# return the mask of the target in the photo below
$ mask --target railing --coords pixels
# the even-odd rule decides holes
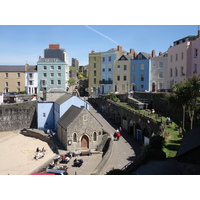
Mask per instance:
[[[99,83],[102,84],[112,84],[113,82],[113,80],[100,80]]]

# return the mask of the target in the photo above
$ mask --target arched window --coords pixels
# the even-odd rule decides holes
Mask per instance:
[[[93,141],[97,141],[97,133],[95,131],[93,134]]]
[[[77,134],[75,133],[73,133],[73,142],[77,142]]]

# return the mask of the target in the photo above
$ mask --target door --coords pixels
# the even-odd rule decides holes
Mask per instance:
[[[82,139],[81,137],[81,148],[87,148],[88,150],[89,146],[89,139],[86,135],[83,135]]]

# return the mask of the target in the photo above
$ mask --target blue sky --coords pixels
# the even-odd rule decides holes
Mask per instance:
[[[88,54],[93,50],[96,52],[106,51],[112,48],[116,48],[118,44],[121,45],[125,51],[129,51],[131,47],[137,52],[143,52],[150,53],[154,49],[157,53],[167,51],[170,45],[173,45],[173,41],[180,39],[189,35],[197,35],[198,25],[88,25],[23,25],[0,25],[0,65],[4,64],[8,65],[11,64],[15,65],[28,63],[31,64],[37,64],[38,58],[40,56],[44,57],[44,49],[48,48],[49,44],[60,44],[60,47],[65,49],[69,57],[69,64],[71,64],[71,58],[73,57],[78,59],[80,65],[84,65],[88,64]]]

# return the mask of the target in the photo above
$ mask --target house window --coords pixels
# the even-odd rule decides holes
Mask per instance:
[[[164,78],[163,71],[159,71],[159,77],[157,78],[162,79]]]
[[[176,61],[178,61],[178,54],[176,54]]]
[[[122,89],[124,92],[125,88],[125,84],[122,84]]]
[[[193,73],[197,73],[197,64],[194,64],[194,69]]]
[[[51,80],[50,83],[52,85],[54,85],[54,80]]]
[[[97,141],[97,133],[95,131],[93,134],[93,141]]]
[[[43,70],[46,70],[47,68],[47,66],[43,66]]]
[[[20,86],[20,82],[17,82],[17,86]]]
[[[120,65],[117,65],[117,70],[120,71]]]
[[[184,73],[184,69],[182,65],[181,68],[181,76],[182,76],[186,75]]]
[[[194,49],[194,57],[198,57],[198,49]]]
[[[163,69],[163,62],[159,62],[159,69]]]
[[[139,61],[140,60],[143,58],[141,54],[139,54],[138,57]]]
[[[127,69],[127,65],[124,65],[124,71],[128,70]]]
[[[184,57],[184,53],[182,51],[181,56],[182,61]]]
[[[43,117],[46,117],[46,113],[43,113]]]
[[[126,75],[125,77],[124,75],[123,80],[126,81],[127,79]]]
[[[43,77],[47,77],[47,73],[43,73]]]
[[[178,68],[176,66],[175,71],[175,75],[177,78],[178,74]]]
[[[136,65],[135,64],[131,64],[133,65],[131,66],[132,70],[136,70]]]
[[[50,70],[54,70],[54,66],[52,66],[51,65]]]
[[[58,77],[61,77],[61,73],[58,73]]]
[[[87,115],[84,115],[83,117],[83,121],[87,121]]]
[[[29,74],[29,78],[33,78],[33,74]]]
[[[46,80],[42,80],[42,85],[45,86],[46,84]]]
[[[105,68],[102,68],[102,72],[105,72]]]
[[[96,78],[94,78],[94,84],[96,84]]]
[[[136,74],[132,75],[132,81],[136,81],[136,75],[134,75]]]
[[[94,61],[96,61],[96,57],[94,57]]]
[[[73,133],[73,142],[77,142],[77,134],[75,133]]]
[[[171,62],[173,61],[173,57],[172,54],[170,58]]]
[[[108,59],[109,62],[111,62],[111,56],[109,56]]]
[[[170,77],[173,77],[173,70],[174,69],[170,68]]]
[[[117,79],[117,81],[120,81],[120,76],[118,74]]]
[[[142,83],[140,86],[141,91],[142,90],[144,89],[144,85]]]
[[[143,72],[144,68],[144,63],[141,63],[140,66],[140,70],[142,70]]]
[[[94,63],[94,68],[96,68],[96,63]]]
[[[108,68],[108,71],[111,72],[111,68]]]
[[[6,81],[5,86],[8,87],[8,82],[7,83]]]
[[[94,76],[96,76],[96,70],[94,70]]]
[[[102,57],[102,62],[105,62],[105,57]]]
[[[57,66],[59,67],[56,69],[61,70],[61,66]]]
[[[33,85],[33,81],[29,81],[29,85]]]
[[[57,81],[58,85],[61,85],[61,80],[59,80]]]
[[[8,78],[8,73],[5,73],[5,78]]]
[[[140,75],[140,81],[144,81],[144,75]]]
[[[50,76],[53,77],[54,77],[54,73],[51,73]]]

